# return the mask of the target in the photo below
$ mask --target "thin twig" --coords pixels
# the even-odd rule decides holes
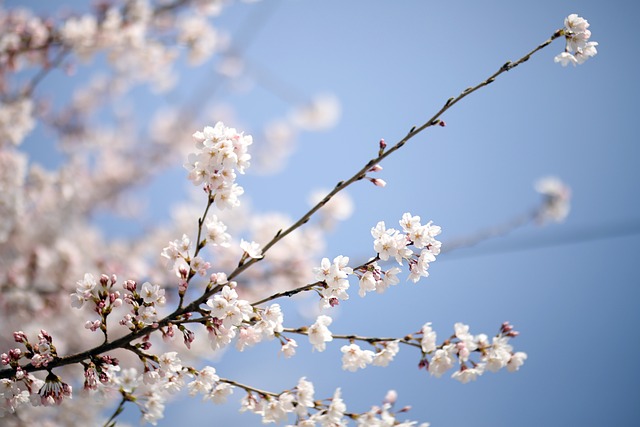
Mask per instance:
[[[358,341],[365,342],[372,345],[379,342],[385,342],[396,341],[403,344],[419,348],[421,348],[421,345],[417,343],[413,337],[409,335],[401,338],[395,337],[369,337],[350,334],[349,335],[331,334],[334,339],[339,339],[351,341]],[[308,336],[309,334],[308,328],[304,327],[302,328],[283,328],[283,332],[299,334]]]

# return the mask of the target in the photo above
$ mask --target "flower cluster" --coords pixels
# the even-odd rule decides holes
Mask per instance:
[[[311,427],[315,426],[324,427],[347,426],[350,420],[356,420],[357,426],[362,427],[381,426],[392,426],[405,427],[418,426],[415,421],[397,421],[397,414],[408,411],[407,407],[394,412],[393,407],[397,398],[397,393],[392,390],[388,392],[381,407],[373,406],[370,411],[359,414],[348,413],[346,405],[342,397],[342,390],[338,387],[331,398],[322,401],[314,399],[315,390],[312,382],[308,381],[303,377],[298,382],[296,387],[278,394],[258,392],[247,388],[247,394],[243,397],[240,411],[253,413],[262,416],[262,423],[280,423],[287,422],[289,414],[295,415],[296,419],[295,424],[286,424],[290,427]],[[419,427],[428,427],[429,423],[422,423]]]
[[[233,387],[228,384],[221,382],[214,367],[207,366],[198,371],[183,365],[181,360],[176,352],[166,352],[152,359],[144,359],[144,372],[140,373],[136,368],[118,369],[112,369],[108,382],[104,387],[117,390],[130,401],[135,401],[142,413],[142,420],[155,425],[159,419],[163,418],[165,404],[168,399],[186,387],[191,395],[202,394],[206,400],[210,400],[216,403],[224,403],[228,395],[232,393]],[[187,380],[192,376],[193,380],[187,384]]]
[[[454,334],[441,345],[436,346],[436,334],[431,327],[430,323],[425,324],[420,331],[423,357],[420,362],[419,367],[424,367],[434,376],[439,377],[454,367],[457,359],[460,368],[452,374],[453,378],[463,383],[467,383],[475,380],[487,370],[495,372],[505,367],[509,372],[517,371],[527,358],[527,354],[523,352],[514,352],[512,347],[509,343],[509,339],[517,336],[518,334],[509,323],[505,322],[501,325],[500,332],[490,341],[486,334],[473,335],[469,333],[469,326],[462,323],[455,323],[454,328]],[[480,353],[480,361],[474,361],[470,359],[472,352]],[[428,355],[432,356],[430,360],[426,359]]]
[[[166,265],[168,269],[174,272],[179,279],[181,292],[184,293],[188,285],[188,280],[192,273],[205,276],[211,265],[200,256],[190,256],[191,244],[191,239],[184,233],[182,238],[169,242],[169,246],[163,248],[161,255],[166,261]],[[207,230],[207,241],[213,246],[229,246],[228,240],[231,238],[225,231],[227,227],[214,216],[205,223]]]
[[[553,61],[558,62],[563,66],[570,64],[574,66],[584,63],[587,59],[596,55],[597,51],[596,47],[598,43],[594,41],[589,41],[592,32],[588,30],[589,24],[584,18],[580,17],[576,14],[572,14],[565,18],[563,33],[566,39],[566,44],[565,51],[556,56]]]
[[[408,260],[410,272],[409,279],[415,283],[422,277],[428,277],[429,263],[435,261],[435,257],[440,253],[441,242],[434,238],[441,233],[441,228],[429,222],[425,225],[421,225],[419,216],[413,216],[409,213],[404,213],[400,222],[404,234],[393,228],[386,229],[385,222],[381,221],[370,231],[374,239],[374,249],[378,254],[379,259],[385,261],[392,257],[398,264],[402,265],[403,260]],[[419,254],[410,249],[411,245],[421,250]],[[381,283],[385,288],[388,283]],[[391,283],[396,280],[390,279]]]
[[[236,336],[236,330],[244,321],[248,321],[253,313],[253,308],[246,300],[238,299],[238,295],[235,290],[236,282],[231,282],[222,288],[222,290],[206,302],[210,309],[209,315],[212,320],[207,325],[211,347],[215,350],[223,348]]]
[[[325,283],[326,287],[321,290],[321,308],[326,308],[330,306],[334,306],[338,304],[340,300],[346,300],[350,297],[347,292],[349,285],[348,276],[353,273],[352,268],[348,267],[349,258],[341,255],[334,258],[333,262],[330,262],[328,258],[323,258],[320,266],[313,269],[314,274],[316,279]]]
[[[218,122],[214,127],[206,126],[203,131],[194,132],[193,138],[196,142],[196,152],[189,155],[188,161],[184,166],[189,172],[189,178],[194,185],[204,185],[205,190],[212,196],[220,209],[235,207],[239,205],[238,197],[244,192],[243,188],[235,183],[236,171],[242,174],[249,165],[250,156],[247,151],[252,142],[252,136],[237,132],[235,128],[226,127],[222,122]]]
[[[101,318],[94,321],[86,321],[85,328],[95,331],[100,328],[106,332],[106,319],[113,309],[121,306],[123,302],[119,291],[113,289],[117,279],[115,275],[109,276],[102,274],[97,282],[90,273],[86,273],[82,280],[77,281],[76,286],[76,292],[71,294],[71,305],[75,308],[81,308],[85,302],[91,301],[94,305],[93,309]]]
[[[377,353],[370,350],[362,350],[359,345],[352,343],[352,344],[341,347],[342,357],[342,369],[354,372],[360,369],[364,369],[367,365],[372,364],[378,366],[386,367],[393,359],[399,351],[399,340],[381,341],[373,344],[377,349]]]
[[[130,312],[124,315],[119,324],[126,326],[131,330],[137,330],[153,324],[158,320],[158,308],[164,306],[166,302],[165,290],[159,286],[145,281],[139,289],[136,282],[132,280],[126,280],[123,285],[124,289],[127,291],[124,296],[124,302],[131,307]]]
[[[398,274],[402,271],[397,267],[392,267],[385,271],[378,265],[377,259],[386,261],[393,257],[401,266],[404,260],[408,261],[410,271],[409,279],[415,283],[422,277],[428,277],[429,263],[435,261],[436,257],[440,252],[441,242],[434,238],[441,233],[441,228],[429,222],[423,226],[420,222],[420,217],[405,213],[400,221],[404,234],[393,228],[386,229],[385,222],[381,221],[371,229],[371,233],[374,238],[374,250],[378,253],[377,258],[355,269],[355,273],[359,278],[359,294],[362,298],[369,292],[375,291],[381,294],[388,288],[399,283]],[[321,308],[338,305],[339,301],[348,299],[349,275],[354,274],[354,269],[348,266],[349,258],[344,256],[337,256],[331,263],[328,258],[323,258],[320,266],[313,269],[315,277],[318,281],[323,282],[323,286],[319,291],[321,298]],[[413,246],[417,249],[422,249],[419,253],[414,252],[409,246]]]

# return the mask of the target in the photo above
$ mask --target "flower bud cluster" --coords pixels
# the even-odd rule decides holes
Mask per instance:
[[[196,143],[196,152],[188,155],[188,161],[184,166],[189,172],[189,178],[194,185],[203,185],[205,190],[213,197],[218,208],[222,209],[235,207],[239,205],[239,197],[244,191],[242,187],[235,183],[236,172],[243,174],[246,168],[250,165],[249,161],[251,157],[248,153],[248,146],[253,143],[252,136],[237,132],[235,128],[226,127],[222,122],[218,122],[214,127],[206,126],[202,131],[194,132],[193,137]]]
[[[77,281],[76,286],[76,292],[71,294],[71,305],[75,308],[82,308],[86,301],[94,304],[93,310],[100,316],[99,320],[85,322],[85,328],[95,331],[99,328],[106,332],[106,318],[114,309],[120,307],[123,302],[119,291],[112,290],[117,281],[116,275],[109,276],[102,274],[97,282],[90,273],[86,273],[82,280]]]
[[[51,336],[43,329],[38,335],[38,342],[34,344],[30,343],[25,333],[21,331],[14,332],[14,340],[26,346],[26,352],[16,348],[0,355],[0,364],[10,367],[13,371],[11,378],[0,379],[0,417],[7,413],[14,413],[19,406],[27,403],[36,406],[42,405],[47,406],[60,405],[64,398],[72,398],[72,387],[65,383],[56,375],[50,371],[44,382],[36,378],[22,369],[19,363],[22,358],[30,358],[30,363],[37,368],[46,367],[58,356]]]

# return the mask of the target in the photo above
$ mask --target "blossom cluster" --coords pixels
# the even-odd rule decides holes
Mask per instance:
[[[327,403],[315,399],[315,391],[313,383],[302,377],[295,388],[278,394],[268,394],[256,393],[249,390],[242,400],[240,411],[253,413],[262,416],[262,423],[280,423],[287,422],[289,414],[295,415],[297,421],[293,424],[287,424],[288,427],[312,427],[316,426],[324,427],[347,426],[350,420],[355,420],[358,427],[389,427],[393,426],[402,427],[418,426],[416,421],[400,421],[396,419],[398,414],[406,411],[405,407],[394,413],[393,408],[397,398],[397,393],[392,390],[387,393],[382,406],[373,406],[370,411],[359,414],[348,413],[346,405],[342,397],[342,390],[338,387]],[[419,427],[428,427],[429,423],[422,423]]]
[[[239,205],[238,197],[244,192],[243,188],[235,183],[236,171],[242,174],[249,165],[249,161],[251,157],[248,153],[248,147],[253,141],[251,136],[240,133],[234,128],[226,127],[221,121],[214,126],[206,126],[202,131],[194,132],[193,137],[196,142],[196,152],[189,155],[188,161],[184,166],[189,172],[189,178],[194,185],[204,185],[205,190],[214,198],[217,207],[221,209],[235,207]]]
[[[208,366],[198,370],[184,366],[177,352],[172,351],[144,361],[144,371],[140,372],[135,368],[120,369],[116,367],[110,372],[109,379],[103,386],[107,389],[116,390],[128,399],[135,402],[138,406],[142,414],[142,421],[155,425],[164,415],[165,402],[180,391],[186,388],[192,396],[198,394],[203,395],[204,400],[210,400],[215,403],[224,403],[233,390],[231,385],[221,382],[214,367]]]
[[[248,301],[239,298],[235,289],[237,285],[234,281],[224,285],[221,291],[208,300],[206,304],[210,309],[206,325],[209,335],[209,339],[212,349],[218,350],[227,346],[237,335],[236,348],[240,351],[256,344],[264,339],[272,339],[283,330],[283,314],[278,304],[273,304],[263,309],[254,308]]]
[[[589,41],[592,32],[588,30],[589,24],[587,20],[574,13],[565,18],[563,33],[566,39],[566,44],[565,51],[556,56],[553,61],[558,62],[563,66],[570,64],[574,66],[584,63],[587,59],[596,55],[597,51],[596,47],[598,43],[594,41]]]
[[[59,405],[65,398],[72,398],[72,388],[69,384],[65,383],[56,375],[50,372],[44,381],[37,378],[23,370],[20,361],[24,358],[30,359],[30,363],[35,367],[46,367],[58,356],[51,335],[42,329],[38,335],[38,342],[33,344],[30,343],[25,333],[21,331],[14,332],[14,340],[24,346],[26,351],[16,348],[0,355],[0,365],[12,367],[13,377],[0,380],[0,417],[7,413],[14,413],[17,408],[25,403],[34,406],[46,406]]]
[[[131,280],[124,281],[123,287],[126,291],[123,298],[126,306],[130,306],[129,312],[125,314],[119,323],[125,326],[131,330],[136,330],[156,323],[158,319],[158,308],[166,304],[165,290],[158,285],[145,282],[139,287],[135,281]]]
[[[418,367],[425,368],[434,376],[439,377],[454,367],[457,360],[459,368],[451,377],[463,383],[474,380],[487,370],[493,372],[505,368],[511,372],[517,371],[527,358],[527,354],[523,352],[514,352],[509,340],[519,335],[508,322],[503,323],[498,334],[490,341],[486,334],[473,335],[469,333],[469,326],[462,323],[455,323],[454,334],[438,345],[436,333],[429,323],[424,324],[418,333],[395,339],[385,339],[351,336],[342,336],[338,338],[348,338],[352,343],[341,347],[342,357],[342,369],[354,372],[370,365],[386,367],[398,353],[401,343],[419,347],[422,354]],[[320,315],[314,324],[303,330],[315,350],[325,351],[327,342],[333,341],[336,336],[327,328],[332,322],[332,318],[326,315]],[[354,340],[366,341],[373,346],[375,351],[362,349]],[[469,357],[476,352],[480,360],[474,360]]]
[[[120,292],[112,289],[118,280],[114,274],[110,277],[103,273],[97,282],[91,273],[86,273],[82,280],[77,281],[76,286],[76,292],[71,294],[71,305],[75,308],[81,308],[86,302],[90,301],[93,305],[94,310],[101,318],[94,321],[88,321],[84,324],[86,328],[94,331],[100,328],[106,332],[106,319],[113,309],[120,307],[123,302]]]
[[[431,375],[439,377],[454,367],[457,359],[460,368],[452,374],[452,378],[464,383],[475,380],[487,370],[493,372],[505,368],[510,372],[517,371],[527,358],[527,354],[523,352],[514,352],[509,340],[519,334],[506,322],[501,325],[500,332],[490,341],[486,334],[472,335],[469,331],[469,326],[462,323],[455,323],[454,328],[454,334],[441,345],[436,345],[436,334],[429,323],[424,324],[420,331],[421,337],[420,343],[423,355],[419,366],[427,369]],[[473,352],[480,353],[480,361],[473,361],[470,357]],[[431,356],[430,361],[427,356]]]
[[[408,212],[402,215],[400,222],[404,234],[393,228],[387,229],[383,221],[379,222],[371,231],[374,241],[374,249],[381,260],[385,261],[392,257],[401,266],[404,259],[408,262],[410,271],[409,279],[415,283],[422,277],[428,277],[429,263],[435,261],[436,257],[440,252],[441,242],[434,238],[441,233],[441,228],[430,221],[422,226],[419,216],[413,216]],[[411,245],[421,250],[419,254],[410,249]]]
[[[359,294],[362,298],[369,292],[375,291],[381,294],[388,288],[399,283],[398,274],[402,271],[395,266],[383,271],[376,260],[386,261],[393,258],[400,266],[405,260],[409,266],[409,274],[408,279],[416,283],[422,277],[427,277],[430,262],[435,261],[436,257],[440,252],[441,242],[434,238],[441,233],[441,228],[430,221],[422,226],[419,216],[414,216],[407,212],[402,217],[400,224],[404,232],[391,228],[387,229],[383,220],[370,230],[374,240],[373,248],[377,253],[377,257],[364,265],[354,269],[348,266],[349,258],[341,255],[334,258],[332,262],[327,258],[322,259],[320,267],[313,268],[315,278],[325,284],[319,291],[321,298],[321,308],[338,305],[339,301],[348,299],[349,275],[356,274],[359,278]],[[410,246],[420,250],[419,254],[413,251]]]

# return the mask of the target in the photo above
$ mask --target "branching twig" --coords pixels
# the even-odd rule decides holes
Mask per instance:
[[[490,84],[500,75],[527,61],[532,55],[563,35],[563,30],[558,30],[547,40],[515,62],[507,62],[488,78],[475,86],[467,88],[456,97],[448,99],[440,110],[419,127],[414,127],[396,144],[368,162],[350,178],[345,181],[338,182],[332,191],[287,229],[279,231],[262,249],[263,254],[289,234],[309,221],[312,215],[324,206],[336,194],[355,182],[364,178],[371,168],[399,149],[411,139],[429,127],[438,124],[443,113],[467,96],[479,89]],[[23,371],[30,372],[48,370],[77,363],[94,356],[128,345],[134,340],[151,333],[173,322],[186,314],[197,310],[208,298],[222,289],[222,285],[218,285],[207,291],[201,296],[186,306],[179,308],[154,324],[128,334],[114,341],[106,343],[80,353],[54,359],[45,367],[41,366],[37,367],[30,363],[22,367]],[[236,268],[233,272],[228,275],[228,280],[232,280],[260,259],[251,258]],[[0,372],[0,379],[9,378],[15,374],[14,369],[5,369]]]

